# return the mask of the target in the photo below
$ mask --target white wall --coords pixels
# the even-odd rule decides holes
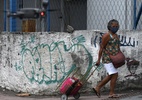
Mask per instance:
[[[101,33],[96,31],[76,31],[72,34],[66,33],[27,33],[4,33],[0,34],[0,73],[0,86],[4,88],[18,92],[28,92],[32,94],[46,94],[52,94],[56,91],[54,91],[61,82],[63,82],[64,78],[68,76],[70,72],[75,71],[74,68],[79,67],[81,68],[76,76],[80,79],[80,75],[84,75],[85,72],[91,68],[92,64],[97,60],[97,56],[99,48],[99,43],[101,39]],[[120,89],[130,87],[130,83],[137,87],[142,86],[137,82],[141,82],[142,74],[141,62],[142,58],[142,48],[141,50],[142,44],[142,32],[120,32],[120,38],[122,46],[121,48],[124,53],[127,57],[133,58],[140,62],[140,65],[136,67],[135,65],[129,66],[128,67],[126,63],[122,68],[119,69],[119,76],[117,84],[117,88]],[[86,91],[90,91],[92,87],[96,85],[102,78],[106,76],[106,72],[103,67],[101,70],[95,72],[92,77],[88,80],[87,85],[88,87]],[[107,84],[105,90],[110,87]],[[129,73],[134,70],[133,74]]]

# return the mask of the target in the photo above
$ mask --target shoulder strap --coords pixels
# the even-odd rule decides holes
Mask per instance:
[[[112,33],[111,35],[110,33],[110,37],[113,39]]]

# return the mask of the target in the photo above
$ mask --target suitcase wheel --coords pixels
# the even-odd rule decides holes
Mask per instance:
[[[72,96],[76,99],[79,99],[80,95],[80,93],[78,93]]]
[[[61,100],[68,100],[68,98],[66,94],[64,94],[61,96]]]

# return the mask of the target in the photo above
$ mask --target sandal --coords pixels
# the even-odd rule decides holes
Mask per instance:
[[[120,97],[116,94],[111,94],[113,95],[109,95],[108,98],[118,98]]]
[[[100,93],[95,90],[97,89],[93,88],[92,88],[94,92],[98,97],[99,99],[100,97]]]

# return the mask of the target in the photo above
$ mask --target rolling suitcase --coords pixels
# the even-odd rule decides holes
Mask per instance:
[[[87,72],[86,75],[83,76],[81,80],[79,80],[79,79],[74,77],[74,73],[72,77],[68,77],[62,82],[63,83],[59,85],[60,87],[60,92],[62,95],[61,96],[61,100],[68,100],[68,96],[70,96],[70,95],[74,97],[75,99],[79,99],[80,95],[79,91],[83,85],[85,82],[86,84],[86,82],[93,74],[96,70],[100,70],[101,69],[100,65],[99,67],[96,67],[91,73],[88,77],[87,76],[86,78]],[[90,71],[92,69],[91,67]],[[84,78],[85,76],[85,80]]]
[[[76,99],[77,99],[81,96],[80,95],[78,92],[82,86],[82,84],[80,80],[74,77],[68,77],[62,84],[60,88],[60,91],[63,95],[61,97],[62,100],[67,100],[68,96],[71,95]]]

